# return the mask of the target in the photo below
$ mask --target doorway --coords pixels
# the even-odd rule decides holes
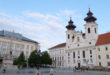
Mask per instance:
[[[80,63],[78,63],[78,68],[80,68]]]

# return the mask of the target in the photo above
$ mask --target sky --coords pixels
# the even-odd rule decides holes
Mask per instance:
[[[96,23],[98,24],[98,33],[100,34],[105,33],[110,31],[110,0],[0,0],[0,30],[4,30],[13,31],[13,30],[18,33],[22,34],[22,35],[39,42],[40,43],[41,51],[48,50],[48,48],[49,48],[55,45],[65,42],[66,40],[65,32],[66,30],[65,26],[67,25],[71,15],[73,22],[74,20],[74,25],[76,25],[76,30],[78,30],[84,32],[85,32],[84,27],[85,22],[84,19],[87,15],[86,15],[88,11],[88,6],[89,6],[94,15],[97,19]]]

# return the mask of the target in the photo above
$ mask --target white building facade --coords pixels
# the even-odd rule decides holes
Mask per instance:
[[[86,21],[86,24],[84,24],[85,32],[86,33],[80,32],[82,31],[77,31],[75,30],[76,26],[74,25],[72,20],[70,18],[70,21],[69,21],[67,26],[65,27],[67,28],[66,35],[66,51],[65,49],[66,55],[66,59],[65,57],[66,61],[66,65],[64,66],[68,67],[72,67],[76,66],[79,67],[83,66],[87,66],[91,67],[96,66],[96,57],[95,46],[98,36],[98,31],[97,33],[98,29],[98,26],[95,21],[96,21],[96,19],[93,15],[93,13],[89,10],[88,14],[87,12],[87,16],[84,20]]]
[[[80,68],[80,67],[84,66],[89,67],[91,68],[95,66],[99,66],[99,61],[101,61],[97,58],[98,56],[98,54],[100,54],[97,50],[97,49],[100,45],[97,46],[96,43],[97,45],[97,40],[99,39],[98,28],[98,24],[94,21],[98,20],[93,16],[93,14],[90,10],[90,8],[88,14],[87,12],[87,17],[83,20],[87,22],[84,24],[85,32],[84,34],[82,31],[77,31],[75,30],[76,26],[74,24],[71,18],[70,17],[70,21],[69,21],[67,26],[65,27],[67,28],[66,35],[66,45],[64,46],[65,50],[64,48],[65,52],[63,56],[64,56],[65,63],[64,61],[64,67],[69,68],[69,67],[71,68],[75,67],[75,66]],[[105,61],[106,63],[106,65],[105,65],[101,65],[105,67],[106,66],[107,66],[107,64],[110,65],[110,62],[107,62],[108,61],[110,61],[108,58],[106,62],[106,59]],[[51,57],[54,57],[52,52],[50,52]],[[54,53],[55,50],[50,48],[49,51],[52,51],[52,49]],[[104,55],[104,53],[107,54],[104,52],[102,52],[103,54],[100,55]],[[60,47],[57,47],[57,52],[59,48]],[[107,51],[108,55],[110,55],[110,52],[108,53]],[[102,41],[103,43],[103,40],[99,40]],[[102,60],[103,62],[104,57]],[[106,44],[105,42],[104,45]],[[103,49],[102,46],[101,48]],[[109,52],[110,50],[108,50]],[[59,56],[58,54],[57,56]],[[110,45],[110,42],[109,43]]]
[[[99,35],[98,40],[96,44],[96,48],[97,58],[96,56],[97,62],[95,63],[99,66],[103,66],[107,68],[110,68],[110,32],[109,32],[107,33],[106,33]]]
[[[17,58],[20,54],[22,52],[24,52],[26,59],[27,59],[32,51],[36,49],[37,50],[41,49],[40,48],[39,43],[30,39],[27,38],[18,33],[11,32],[3,30],[1,31],[0,32],[0,57],[2,58],[6,57],[10,55],[10,51],[12,54],[13,58]]]
[[[65,66],[64,67],[65,62],[66,62],[64,58],[65,56],[64,57],[65,53],[66,43],[62,43],[62,44],[57,45],[49,49],[50,56],[52,59],[52,66],[57,67],[64,68]]]

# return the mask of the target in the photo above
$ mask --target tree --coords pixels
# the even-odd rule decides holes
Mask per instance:
[[[50,64],[51,65],[52,64],[52,60],[49,55],[47,51],[41,52],[37,50],[35,50],[32,52],[31,53],[29,57],[28,62],[30,67],[34,67],[41,66],[41,64],[47,64],[45,65]]]
[[[19,61],[18,65],[23,66],[24,66],[26,61],[25,60],[24,52],[21,52],[20,56],[18,58],[18,63]]]
[[[33,53],[32,51],[29,57],[28,62],[30,67],[37,66],[41,64],[41,57],[39,53],[38,55],[38,50],[34,50]]]
[[[47,51],[43,51],[45,52],[42,52],[42,58],[41,56],[42,62],[42,64],[46,64],[47,66],[47,64],[51,65],[52,63],[52,59],[50,57],[49,53]]]
[[[21,53],[17,59],[15,59],[13,63],[14,65],[18,65],[18,67],[24,67],[26,64],[24,53],[25,52],[21,52]]]

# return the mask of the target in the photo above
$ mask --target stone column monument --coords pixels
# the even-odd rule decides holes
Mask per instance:
[[[3,61],[3,67],[5,65],[7,69],[17,69],[17,66],[13,65],[13,49],[12,51],[13,47],[12,49],[13,45],[13,40],[14,32],[12,32],[10,43],[10,48],[8,52],[10,52],[6,55],[8,56],[4,56]]]

